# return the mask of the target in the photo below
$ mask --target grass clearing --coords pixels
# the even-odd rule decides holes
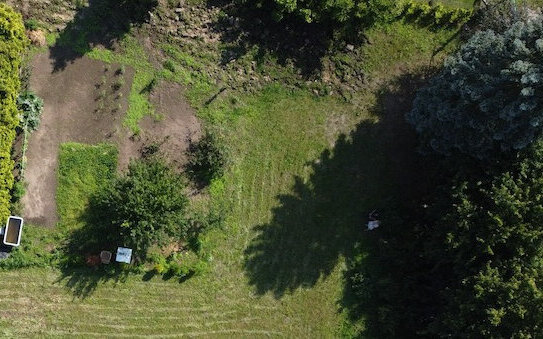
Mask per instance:
[[[83,216],[87,207],[90,198],[101,186],[106,184],[114,177],[117,164],[117,151],[115,146],[109,144],[89,145],[74,143],[66,143],[61,146],[59,158],[59,167],[58,178],[59,182],[57,190],[57,207],[60,218],[60,229],[79,229],[85,222]]]
[[[363,319],[352,329],[339,305],[343,292],[345,259],[374,197],[388,194],[391,184],[371,179],[390,172],[388,154],[381,152],[391,144],[374,127],[380,120],[374,113],[378,93],[371,87],[357,94],[360,105],[354,105],[334,96],[320,97],[305,89],[292,90],[277,82],[251,95],[237,88],[206,105],[219,88],[206,73],[207,65],[217,61],[198,51],[190,52],[174,48],[167,54],[173,63],[160,72],[159,76],[188,85],[189,100],[199,109],[199,115],[220,131],[232,150],[233,164],[222,179],[214,181],[210,188],[211,202],[224,207],[227,212],[225,227],[204,235],[205,250],[213,256],[209,272],[181,283],[133,275],[122,281],[104,278],[99,272],[77,271],[66,274],[57,270],[37,268],[13,272],[0,272],[3,287],[16,292],[1,299],[4,303],[3,314],[12,315],[0,330],[0,334],[15,336],[177,336],[240,336],[335,337],[364,328]],[[61,155],[58,200],[62,223],[66,228],[79,227],[89,196],[115,172],[115,151],[106,145],[91,146],[66,144]],[[365,50],[363,67],[382,83],[406,69],[429,64],[432,52],[455,34],[451,31],[435,32],[398,22],[384,32],[376,29],[369,33],[373,43]],[[87,52],[87,56],[104,61],[120,63],[134,68],[136,72],[126,124],[135,133],[140,117],[152,112],[144,88],[157,76],[134,37],[124,37],[118,53],[96,48]],[[369,130],[353,149],[349,137],[338,137],[355,129],[359,123]],[[87,290],[93,292],[84,298],[80,292]]]

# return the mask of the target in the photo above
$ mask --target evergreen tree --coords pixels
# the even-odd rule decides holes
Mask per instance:
[[[518,22],[503,34],[487,31],[477,33],[463,46],[457,54],[447,60],[443,70],[429,82],[427,86],[419,91],[415,100],[413,110],[407,114],[407,119],[420,134],[424,149],[430,149],[445,154],[460,152],[468,154],[480,159],[491,157],[498,153],[524,149],[537,139],[543,130],[543,18],[539,17],[529,22]]]
[[[442,234],[446,250],[440,258],[442,265],[452,267],[454,278],[452,283],[444,289],[443,298],[448,301],[444,312],[440,313],[431,330],[437,335],[451,337],[535,338],[543,336],[543,289],[543,162],[543,141],[522,153],[522,159],[508,170],[485,183],[479,180],[470,180],[457,184],[453,190],[454,208],[435,229]],[[439,243],[435,243],[436,248],[443,246]]]

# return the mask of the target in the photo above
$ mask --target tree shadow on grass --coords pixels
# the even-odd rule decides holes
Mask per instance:
[[[73,19],[60,34],[54,46],[50,48],[51,54],[54,64],[54,71],[61,71],[70,63],[81,57],[98,45],[110,49],[114,47],[117,41],[130,31],[131,27],[140,25],[147,20],[148,13],[156,4],[156,0],[136,1],[126,0],[122,1],[112,0],[89,0],[88,5],[80,8]]]
[[[344,256],[348,261],[360,252],[359,246],[380,241],[381,234],[389,234],[393,237],[396,231],[386,221],[394,219],[403,207],[416,203],[430,190],[437,170],[428,165],[428,160],[416,152],[417,142],[415,133],[405,121],[404,114],[410,109],[415,90],[423,81],[420,75],[403,75],[382,88],[374,112],[379,118],[377,122],[362,122],[348,135],[341,135],[332,150],[323,152],[312,165],[313,173],[307,181],[297,177],[292,188],[292,193],[277,196],[279,206],[274,209],[271,223],[254,226],[257,234],[245,251],[245,270],[250,282],[261,295],[270,292],[277,298],[303,287],[310,287],[329,276]],[[373,232],[365,231],[369,212],[378,209],[382,223],[381,227]],[[341,300],[341,307],[348,310],[355,305]],[[363,312],[357,309],[356,317],[361,317],[367,309]]]
[[[66,267],[62,269],[62,275],[54,283],[62,283],[71,290],[75,298],[79,298],[83,299],[92,295],[98,286],[107,282],[121,283],[125,282],[130,272],[114,264],[110,264],[110,266],[103,266],[95,268],[81,267]]]
[[[106,225],[103,221],[103,216],[98,207],[96,196],[92,196],[86,209],[78,218],[78,224],[82,227],[72,230],[66,230],[67,237],[65,243],[61,249],[63,257],[61,265],[61,276],[56,282],[65,284],[72,292],[75,298],[85,298],[91,295],[99,285],[108,282],[120,283],[124,282],[130,273],[130,270],[124,265],[114,261],[114,254],[110,264],[105,265],[100,263],[99,256],[100,252],[104,250],[114,253],[116,249],[119,244],[110,240],[106,235],[108,231]]]

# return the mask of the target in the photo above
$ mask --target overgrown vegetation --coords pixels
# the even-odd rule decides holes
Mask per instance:
[[[253,6],[264,8],[270,12],[276,21],[280,21],[289,16],[295,16],[308,23],[329,23],[338,24],[355,23],[367,27],[377,22],[381,22],[392,19],[394,16],[397,2],[389,0],[371,0],[337,1],[329,0],[314,2],[316,1],[298,0],[264,0],[254,1],[238,0]]]
[[[439,27],[455,26],[465,22],[469,19],[472,14],[471,10],[463,8],[448,8],[439,3],[429,4],[413,0],[409,0],[402,4],[403,8],[402,8],[400,16],[415,23],[436,28]]]

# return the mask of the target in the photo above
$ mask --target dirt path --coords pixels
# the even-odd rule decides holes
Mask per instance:
[[[125,169],[131,158],[139,157],[141,148],[147,143],[164,141],[162,148],[173,163],[182,165],[185,151],[188,146],[188,139],[199,134],[200,127],[192,109],[185,102],[180,88],[176,86],[159,86],[152,98],[157,105],[157,112],[165,117],[158,122],[148,117],[142,123],[142,135],[133,139],[126,129],[121,126],[126,109],[133,72],[128,69],[124,75],[125,84],[119,91],[124,94],[118,97],[118,92],[112,89],[118,67],[114,65],[107,66],[102,62],[83,57],[70,64],[62,71],[54,72],[54,62],[47,53],[36,56],[32,63],[31,89],[44,99],[44,110],[40,126],[30,137],[27,154],[28,161],[25,176],[27,187],[26,193],[22,200],[24,206],[23,213],[28,222],[49,227],[54,226],[58,220],[56,208],[56,199],[58,157],[60,144],[71,141],[92,144],[106,141],[116,143],[119,148],[119,169]]]

